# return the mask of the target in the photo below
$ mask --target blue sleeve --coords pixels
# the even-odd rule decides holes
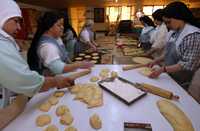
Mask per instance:
[[[57,59],[53,61],[48,64],[48,70],[49,68],[51,72],[55,74],[62,74],[65,66],[66,65],[61,59]]]
[[[1,41],[0,46],[0,89],[1,87],[1,86],[11,91],[19,94],[23,94],[27,96],[32,96],[39,91],[42,86],[44,82],[44,77],[38,74],[37,72],[33,71],[30,70],[28,65],[25,60],[21,57],[19,53],[16,49],[12,44],[13,43],[5,42]]]

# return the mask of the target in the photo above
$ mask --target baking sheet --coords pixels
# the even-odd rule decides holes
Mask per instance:
[[[131,84],[132,83],[120,77],[118,77],[112,81],[104,80],[99,82],[99,85],[114,95],[118,98],[125,102],[126,104],[130,104],[137,100],[146,94],[146,92],[140,90],[133,86],[135,85]]]

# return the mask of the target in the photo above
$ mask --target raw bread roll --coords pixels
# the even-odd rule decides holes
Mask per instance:
[[[48,102],[52,105],[56,105],[59,101],[59,97],[51,96],[48,100]]]
[[[172,126],[174,130],[175,131],[194,131],[194,129],[190,120],[189,119],[181,109],[179,109],[176,105],[169,101],[165,100],[159,100],[157,103],[157,105],[161,113],[168,121]]]
[[[83,56],[87,59],[91,58],[91,56],[89,55],[85,55],[87,56]]]
[[[77,131],[77,129],[75,127],[71,126],[67,128],[66,127],[65,131]]]
[[[100,54],[96,53],[92,53],[92,56],[98,56]]]
[[[62,117],[61,115],[60,122],[61,124],[65,125],[69,125],[73,122],[73,118],[71,114],[68,112],[66,112]]]
[[[67,106],[63,105],[62,105],[58,107],[57,107],[56,111],[56,115],[59,116],[63,116],[66,112],[70,112],[69,108]]]
[[[95,76],[91,77],[90,80],[91,82],[95,82],[99,80],[99,78]]]
[[[95,129],[100,129],[102,127],[102,123],[100,117],[96,114],[95,114],[91,116],[90,119],[90,125]]]
[[[36,122],[37,126],[42,127],[50,123],[51,123],[51,117],[49,115],[45,114],[43,115],[41,115],[37,117]]]
[[[91,60],[90,62],[94,64],[98,63],[97,62],[97,60]]]
[[[83,60],[83,58],[82,57],[78,57],[74,59],[77,61]]]
[[[54,125],[50,125],[43,131],[59,131],[57,127]]]
[[[80,53],[79,56],[82,56],[80,57],[87,55],[83,53]]]
[[[61,97],[64,96],[65,92],[63,91],[56,91],[53,96],[57,97]]]
[[[44,103],[39,106],[39,110],[44,112],[48,112],[50,110],[51,106],[52,105],[48,102],[46,102]]]
[[[115,78],[118,77],[118,73],[114,71],[111,72],[111,77]]]

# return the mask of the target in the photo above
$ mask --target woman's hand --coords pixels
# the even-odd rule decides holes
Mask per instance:
[[[92,68],[90,67],[94,66],[94,64],[90,62],[84,61],[80,62],[77,63],[79,68],[85,69]]]
[[[151,78],[156,78],[160,76],[160,74],[164,72],[163,69],[164,68],[154,68],[152,72],[149,76]]]
[[[60,76],[56,76],[54,77],[56,82],[57,86],[59,89],[67,87],[69,88],[74,85],[74,79],[73,79],[66,77]]]

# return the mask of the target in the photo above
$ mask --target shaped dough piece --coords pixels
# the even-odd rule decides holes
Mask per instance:
[[[74,59],[77,61],[80,61],[84,59],[82,57],[78,57]]]
[[[96,114],[95,114],[91,116],[90,119],[90,124],[92,128],[96,129],[100,129],[102,127],[102,123],[100,117]]]
[[[152,59],[145,57],[134,57],[132,58],[133,62],[140,64],[147,64],[153,61]]]
[[[115,78],[118,77],[118,73],[114,71],[111,72],[111,77]]]
[[[176,105],[169,101],[165,100],[159,100],[157,103],[157,105],[161,113],[168,121],[172,126],[174,130],[175,131],[194,131],[194,129],[190,120],[189,119],[182,110],[177,107]]]
[[[81,85],[79,84],[75,84],[77,85],[74,85],[70,91],[72,94],[75,94],[79,92],[81,88]]]
[[[149,76],[152,72],[152,68],[147,67],[143,67],[139,69],[139,73],[140,73],[145,76]]]
[[[89,55],[85,55],[87,56],[83,56],[87,59],[91,58],[91,56]]]
[[[106,68],[105,68],[101,70],[101,72],[108,73],[110,72],[110,69]]]
[[[48,102],[46,102],[44,103],[39,106],[39,110],[44,112],[48,112],[50,110],[51,106],[52,105]]]
[[[43,131],[59,131],[57,127],[54,125],[50,125]]]
[[[79,56],[82,56],[80,57],[87,55],[83,53],[80,53]]]
[[[98,56],[100,54],[96,53],[92,53],[92,56]]]
[[[106,68],[101,70],[99,75],[101,78],[105,78],[109,77],[109,74],[110,70]]]
[[[51,123],[51,117],[49,115],[45,114],[43,115],[41,115],[37,117],[36,122],[37,126],[42,127],[50,123]]]
[[[90,81],[92,82],[96,82],[100,79],[98,77],[94,76],[90,78]]]
[[[57,97],[61,97],[64,96],[65,92],[63,91],[56,91],[53,96]]]
[[[63,105],[62,105],[58,107],[57,107],[56,111],[56,115],[59,116],[63,116],[66,112],[70,112],[69,108],[67,106]]]
[[[77,129],[75,127],[71,126],[67,128],[66,127],[65,131],[77,131]]]
[[[64,125],[68,125],[72,124],[73,120],[73,119],[72,115],[68,112],[66,112],[62,117],[61,115],[60,122],[60,123]]]
[[[97,62],[97,60],[91,60],[90,62],[94,64],[98,63]]]
[[[59,97],[51,96],[48,100],[48,102],[52,105],[56,105],[59,101]]]
[[[92,56],[92,59],[97,60],[101,57],[98,56],[94,56],[93,58]]]

